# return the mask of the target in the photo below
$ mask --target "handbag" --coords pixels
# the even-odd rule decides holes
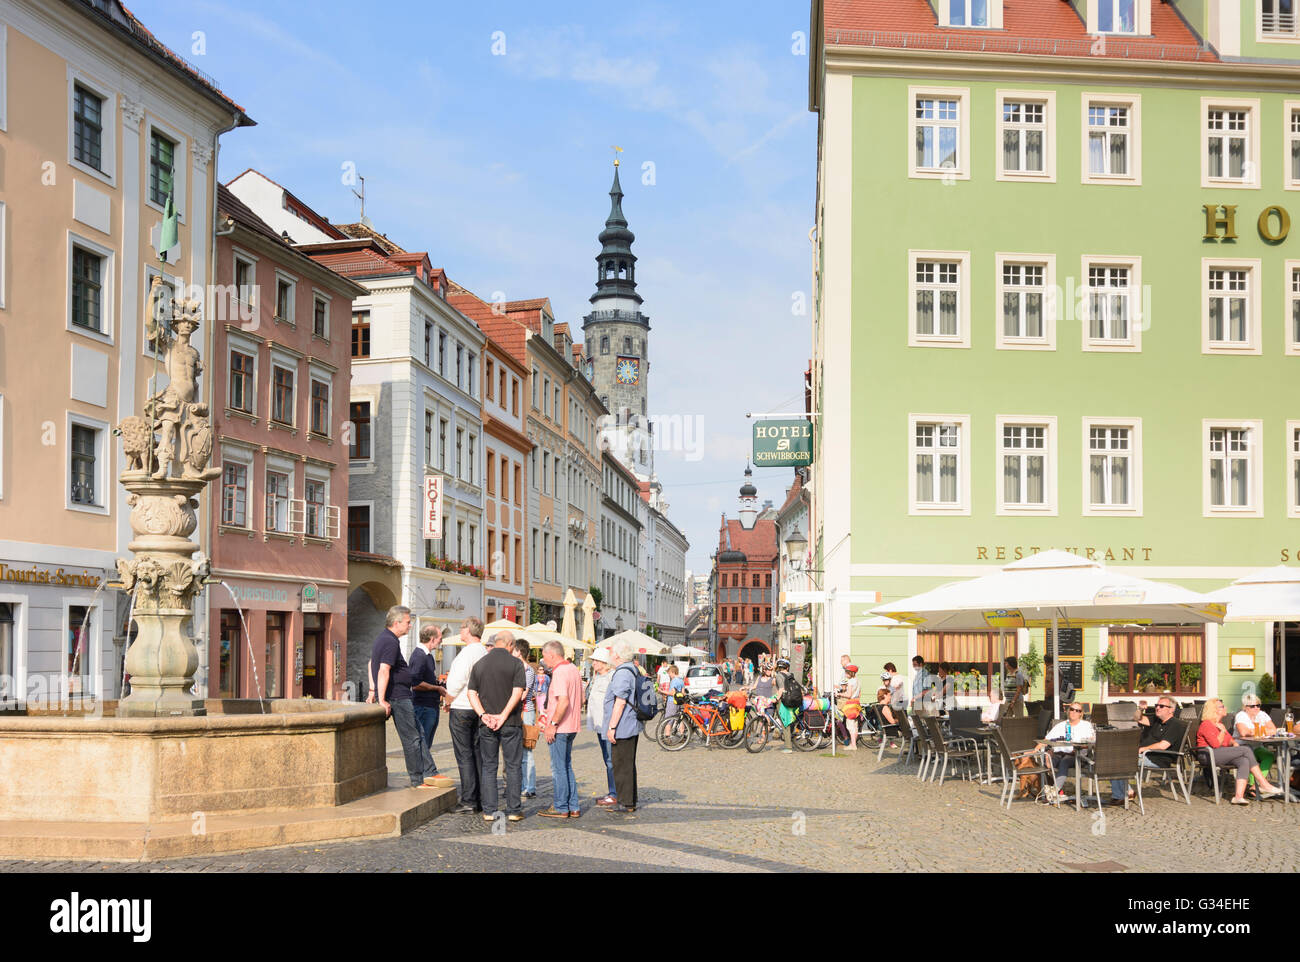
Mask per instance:
[[[523,724],[523,746],[525,750],[533,750],[537,743],[539,736],[540,730],[538,725]]]

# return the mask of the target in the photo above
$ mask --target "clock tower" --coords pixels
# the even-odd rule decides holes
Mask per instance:
[[[641,312],[642,299],[636,289],[636,257],[630,249],[635,238],[622,211],[623,194],[619,180],[619,161],[615,160],[614,180],[610,191],[611,205],[604,229],[598,236],[602,248],[596,258],[598,267],[596,291],[589,299],[593,309],[583,320],[584,351],[589,359],[591,382],[611,415],[601,434],[612,453],[637,476],[646,480],[653,475],[653,430],[648,418],[648,350],[649,318]]]

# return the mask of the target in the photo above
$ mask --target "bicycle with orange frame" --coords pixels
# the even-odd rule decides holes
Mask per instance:
[[[680,706],[678,712],[663,719],[658,729],[657,738],[661,748],[668,751],[677,751],[685,748],[697,733],[709,747],[715,739],[723,748],[735,748],[744,743],[744,725],[733,729],[730,718],[731,706],[723,702],[717,702],[707,698],[692,698],[680,692],[673,696]]]

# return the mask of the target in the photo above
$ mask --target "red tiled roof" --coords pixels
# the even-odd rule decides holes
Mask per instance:
[[[373,248],[367,247],[358,249],[341,251],[312,251],[310,245],[305,245],[313,259],[338,273],[350,276],[365,276],[379,274],[411,273],[407,269],[397,264]]]
[[[798,499],[803,486],[802,472],[796,471],[794,483],[787,491],[786,499],[778,510],[778,514],[785,511]]]
[[[935,49],[972,52],[1162,60],[1217,60],[1169,3],[1155,0],[1151,4],[1151,36],[1138,38],[1107,35],[1103,46],[1097,36],[1088,33],[1084,22],[1069,3],[1058,0],[1004,0],[1002,31],[992,31],[979,28],[939,28],[934,8],[925,0],[825,0],[825,37],[827,45]]]
[[[549,298],[544,297],[542,298],[537,298],[513,301],[506,302],[507,310],[540,310],[544,308],[550,313],[550,305]]]
[[[403,248],[372,228],[362,223],[334,224],[333,227],[349,237],[371,239],[377,242],[384,251],[389,254],[403,254],[407,253]]]
[[[723,515],[723,529],[720,533],[719,544],[719,553],[727,550],[738,551],[746,555],[749,562],[770,562],[777,557],[777,534],[775,524],[772,520],[757,520],[752,529],[746,531],[739,520],[728,520]]]
[[[525,325],[515,318],[494,312],[493,306],[453,281],[448,280],[448,293],[446,299],[448,303],[477,324],[480,329],[506,353],[522,366],[527,364],[527,333]]]

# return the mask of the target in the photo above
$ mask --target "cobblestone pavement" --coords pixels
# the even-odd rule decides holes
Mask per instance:
[[[917,781],[915,764],[901,765],[889,751],[881,763],[867,750],[831,758],[828,752],[783,754],[771,745],[760,755],[693,744],[683,751],[668,754],[643,737],[638,754],[641,806],[634,816],[610,816],[592,804],[605,788],[603,764],[592,734],[581,733],[573,755],[584,807],[580,820],[541,819],[534,814],[550,802],[549,756],[542,741],[536,754],[540,796],[525,803],[528,819],[496,835],[479,815],[441,816],[401,838],[319,845],[146,863],[1,862],[0,871],[293,872],[633,871],[710,870],[767,872],[793,870],[996,871],[1295,871],[1300,864],[1300,804],[1254,803],[1248,807],[1214,806],[1212,796],[1194,794],[1191,807],[1153,786],[1146,796],[1146,814],[1115,808],[1080,812],[1017,800],[1009,812],[998,807],[998,788],[951,779],[942,786]],[[440,769],[455,774],[454,760],[441,728],[434,749]],[[389,750],[390,771],[402,768],[401,751]]]

